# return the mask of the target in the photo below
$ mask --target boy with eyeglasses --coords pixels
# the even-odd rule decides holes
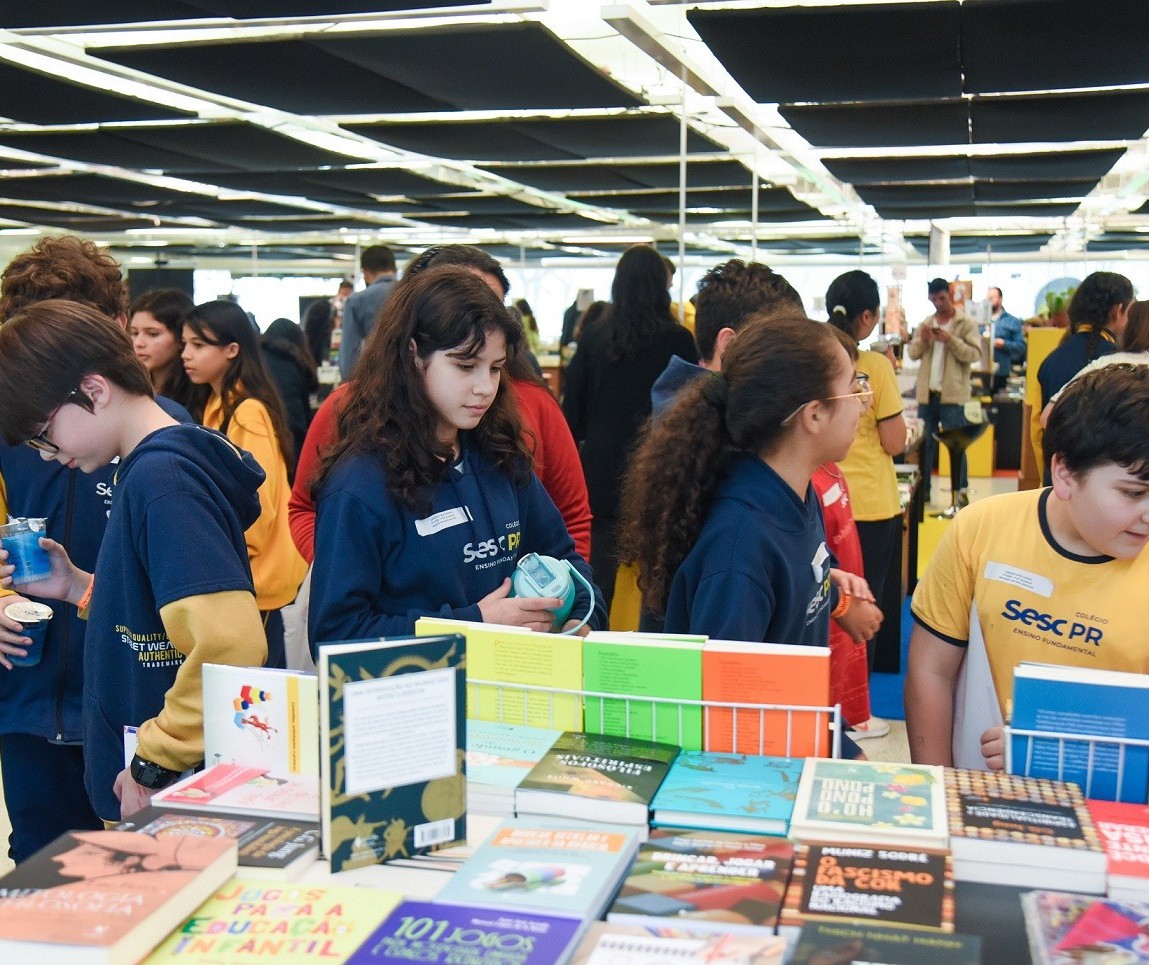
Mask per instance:
[[[96,815],[112,822],[144,806],[153,792],[203,760],[201,666],[206,662],[258,667],[266,657],[266,644],[254,595],[243,532],[259,514],[257,490],[264,474],[251,457],[203,426],[177,423],[154,400],[150,380],[123,330],[101,313],[78,303],[50,299],[27,307],[8,318],[0,330],[0,432],[9,443],[28,442],[45,458],[90,474],[119,458],[112,505],[94,576],[71,561],[65,545],[48,538],[41,542],[53,561],[50,577],[23,587],[31,595],[73,603],[88,619],[84,658],[83,728],[85,784]],[[138,727],[138,750],[129,768],[123,767],[123,731],[129,725]],[[12,566],[0,565],[0,585],[9,586]]]

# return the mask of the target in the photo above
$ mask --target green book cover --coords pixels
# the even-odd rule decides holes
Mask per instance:
[[[433,637],[386,639],[325,644],[320,648],[318,669],[321,685],[321,818],[323,849],[333,872],[385,862],[466,841],[465,782],[465,640],[458,633]]]
[[[705,637],[608,633],[591,633],[583,643],[583,685],[585,690],[639,697],[674,698],[697,701],[702,700],[702,647]],[[702,712],[700,706],[646,701],[587,697],[584,712],[586,732],[627,736],[675,743],[687,750],[700,750],[702,746]]]

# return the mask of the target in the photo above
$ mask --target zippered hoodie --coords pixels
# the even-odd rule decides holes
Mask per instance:
[[[111,786],[124,765],[123,727],[137,725],[140,756],[170,769],[183,770],[203,760],[203,736],[201,670],[204,662],[260,667],[266,657],[266,641],[256,605],[244,533],[261,513],[257,491],[265,476],[254,458],[218,433],[197,425],[180,425],[153,431],[124,459],[117,471],[112,509],[96,565],[85,650],[83,715],[87,790],[98,815],[106,820],[119,817],[119,804]]]

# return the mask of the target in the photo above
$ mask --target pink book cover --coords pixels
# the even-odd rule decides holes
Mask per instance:
[[[216,764],[154,795],[153,803],[176,807],[214,809],[269,816],[317,819],[319,806],[318,778],[297,774],[275,775],[262,768],[231,764]]]

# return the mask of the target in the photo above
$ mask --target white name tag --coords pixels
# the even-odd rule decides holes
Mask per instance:
[[[826,563],[830,555],[824,542],[819,547],[811,562],[811,567],[815,581],[821,582],[825,577],[826,573]]]
[[[843,492],[839,484],[836,481],[831,487],[824,492],[822,499],[824,506],[830,506],[837,502],[841,497]]]
[[[423,519],[415,520],[416,532],[421,536],[429,536],[448,528],[469,522],[472,518],[468,510],[464,507],[458,507],[447,510],[441,511]]]
[[[991,561],[986,564],[984,572],[984,578],[1024,589],[1047,598],[1051,597],[1055,586],[1049,578],[1023,570],[1011,565]]]

